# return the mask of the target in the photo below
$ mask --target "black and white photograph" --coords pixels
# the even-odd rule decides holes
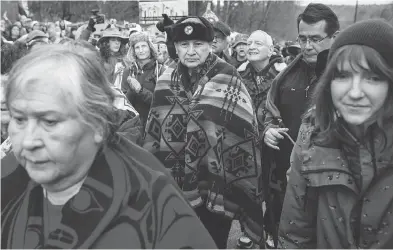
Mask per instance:
[[[40,0],[1,0],[0,4],[1,24],[1,165],[1,249],[313,249],[393,249],[393,0],[197,0],[54,1]]]

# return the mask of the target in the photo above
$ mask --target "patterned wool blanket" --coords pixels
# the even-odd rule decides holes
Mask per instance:
[[[178,63],[167,69],[157,82],[150,113],[146,127],[144,147],[155,155],[170,171],[192,206],[206,205],[209,210],[239,219],[245,228],[246,233],[256,241],[261,240],[263,224],[260,153],[258,141],[258,128],[251,98],[236,69],[211,53],[203,65],[199,69],[196,84],[191,84],[190,77],[182,64]]]

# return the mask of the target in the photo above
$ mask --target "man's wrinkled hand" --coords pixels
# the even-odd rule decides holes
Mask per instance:
[[[264,137],[264,141],[267,146],[276,150],[280,150],[280,148],[278,146],[279,142],[285,137],[280,133],[282,132],[286,132],[290,129],[286,128],[269,128],[266,132]]]

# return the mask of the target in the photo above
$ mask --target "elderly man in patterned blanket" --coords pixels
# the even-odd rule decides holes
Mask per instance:
[[[146,127],[144,147],[156,156],[170,172],[208,230],[219,248],[225,248],[232,219],[239,219],[249,237],[257,242],[261,241],[263,222],[260,153],[258,139],[258,127],[251,99],[236,69],[212,53],[211,49],[214,33],[212,25],[203,17],[188,16],[181,19],[171,26],[171,33],[179,59],[178,63],[168,68],[158,80],[153,96],[153,100]]]

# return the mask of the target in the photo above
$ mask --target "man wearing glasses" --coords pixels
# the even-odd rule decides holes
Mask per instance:
[[[266,115],[263,134],[264,146],[262,150],[264,171],[268,173],[264,182],[268,187],[269,193],[267,198],[267,209],[265,218],[270,218],[270,221],[265,221],[266,228],[269,234],[276,236],[278,223],[280,218],[281,210],[286,187],[286,173],[290,166],[290,156],[293,146],[290,139],[296,140],[301,121],[301,117],[308,107],[308,102],[311,96],[315,75],[315,68],[318,53],[324,50],[329,49],[339,29],[339,23],[336,15],[328,6],[321,4],[315,4],[311,3],[306,8],[297,18],[298,32],[298,41],[301,48],[301,52],[290,65],[275,78],[268,93],[266,104]]]

